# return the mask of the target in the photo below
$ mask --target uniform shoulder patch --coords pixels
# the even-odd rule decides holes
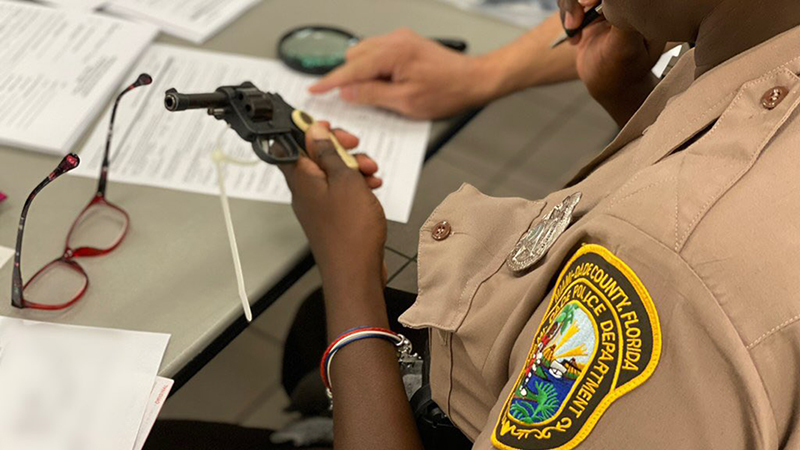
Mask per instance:
[[[645,382],[655,370],[661,354],[661,331],[656,309],[647,291],[633,271],[622,261],[604,247],[596,245],[583,245],[569,261],[559,276],[550,302],[527,357],[526,363],[505,403],[492,436],[495,447],[512,450],[567,450],[575,448],[587,437],[606,410],[614,401]]]

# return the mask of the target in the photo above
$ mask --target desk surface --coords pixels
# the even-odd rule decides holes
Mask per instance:
[[[172,337],[160,374],[173,377],[242,317],[220,205],[217,197],[113,183],[109,185],[108,198],[128,211],[131,217],[131,231],[120,248],[108,256],[80,260],[90,279],[90,287],[84,299],[67,311],[55,313],[13,309],[10,305],[11,262],[0,269],[0,315],[71,324],[171,333]],[[334,24],[362,35],[375,35],[406,26],[428,36],[466,38],[473,53],[484,53],[517,37],[523,30],[490,19],[464,12],[433,0],[265,0],[200,48],[274,58],[277,38],[288,29],[302,24]],[[250,301],[262,299],[266,293],[287,282],[287,275],[294,272],[307,255],[307,242],[289,206],[234,199],[231,204]],[[27,276],[61,253],[68,227],[95,190],[95,180],[67,176],[58,180],[38,196],[29,214],[23,253],[23,274]],[[0,187],[10,198],[0,205],[0,245],[13,248],[19,211],[30,190],[57,165],[58,158],[0,146]],[[432,141],[445,134],[452,121],[435,124]],[[157,41],[189,46],[186,42],[161,34]]]

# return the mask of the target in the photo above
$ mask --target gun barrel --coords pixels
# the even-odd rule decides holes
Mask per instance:
[[[166,91],[164,103],[167,110],[172,111],[182,111],[192,109],[204,109],[225,107],[228,103],[228,99],[226,94],[222,92],[217,92],[201,94],[182,94],[173,89]]]

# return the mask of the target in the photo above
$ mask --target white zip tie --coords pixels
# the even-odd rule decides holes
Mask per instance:
[[[220,193],[220,197],[225,221],[226,229],[229,240],[237,281],[239,295],[245,316],[248,322],[252,322],[252,313],[248,297],[246,291],[241,262],[235,235],[225,183],[225,179],[223,163],[231,163],[241,165],[252,165],[251,163],[237,160],[227,157],[221,149],[221,143],[224,131],[220,136],[218,141],[212,154],[212,159],[215,164],[218,177],[218,182]]]

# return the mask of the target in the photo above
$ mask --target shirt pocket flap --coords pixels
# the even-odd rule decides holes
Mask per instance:
[[[519,198],[495,198],[484,195],[471,185],[463,184],[460,189],[446,198],[421,227],[418,254],[418,296],[416,302],[400,319],[403,324],[412,328],[434,328],[453,333],[460,325],[468,312],[472,299],[480,284],[502,267],[508,255],[521,237],[540,214],[544,206],[545,201],[531,201]],[[447,222],[449,230],[443,239],[442,222]]]

